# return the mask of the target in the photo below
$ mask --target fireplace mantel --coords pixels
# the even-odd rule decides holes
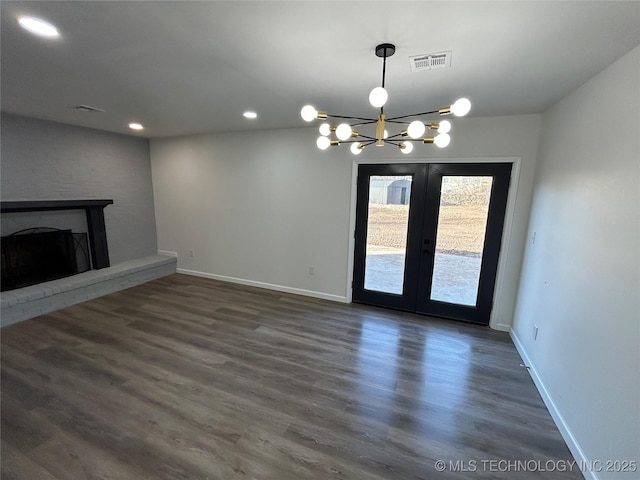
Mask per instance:
[[[0,209],[1,213],[9,213],[30,212],[64,210],[84,210],[86,216],[93,269],[102,269],[110,266],[109,259],[104,214],[103,210],[106,206],[114,203],[112,199],[102,199],[96,200],[92,199],[90,200],[47,200],[25,201],[4,201],[0,202]]]
[[[48,200],[26,201],[4,201],[0,202],[2,213],[37,211],[63,210],[82,209],[91,209],[98,208],[102,209],[108,205],[114,203],[112,199],[101,199],[99,200]]]

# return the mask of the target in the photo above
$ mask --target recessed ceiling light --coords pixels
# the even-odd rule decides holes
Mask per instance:
[[[19,25],[26,30],[36,35],[48,38],[55,38],[60,36],[58,29],[53,25],[41,19],[33,17],[27,16],[19,16],[18,21]]]
[[[257,118],[257,113],[252,111],[247,111],[243,113],[243,116],[250,119],[254,119]]]
[[[145,128],[139,123],[130,123],[129,126],[130,129],[137,130],[142,130]]]

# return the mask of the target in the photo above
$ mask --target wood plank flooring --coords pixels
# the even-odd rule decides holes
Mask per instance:
[[[581,479],[580,471],[517,471],[504,462],[518,460],[530,465],[573,460],[507,334],[475,326],[358,305],[346,305],[177,274],[2,329],[1,479],[217,479],[294,480],[307,479],[384,480],[399,479],[503,478]],[[445,471],[437,471],[436,460],[445,460]]]

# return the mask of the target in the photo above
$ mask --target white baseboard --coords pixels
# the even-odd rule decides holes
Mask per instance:
[[[172,257],[177,258],[178,256],[177,252],[168,251],[158,250],[157,253],[159,255]]]
[[[561,434],[578,465],[589,465],[590,463],[576,439],[557,408],[543,381],[539,375],[534,365],[531,361],[518,337],[512,328],[509,332],[515,346],[523,361],[528,367],[529,372],[545,404]],[[598,474],[594,471],[588,469],[582,472],[583,476],[588,480],[599,480]]]
[[[177,268],[177,273],[202,277],[227,282],[267,289],[288,293],[310,297],[333,301],[343,303],[349,303],[347,297],[318,292],[262,282],[232,277],[185,269]]]
[[[495,324],[490,324],[490,328],[499,331],[506,332],[510,332],[511,328],[511,325],[499,323]]]

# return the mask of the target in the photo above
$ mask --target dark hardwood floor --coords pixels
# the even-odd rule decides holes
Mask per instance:
[[[181,275],[174,275],[4,328],[2,332],[1,479],[254,479],[258,480],[319,479],[372,480],[391,479],[512,478],[583,479],[579,471],[521,471],[505,462],[520,460],[528,469],[573,460],[507,334],[476,326],[357,305],[342,304]],[[437,471],[436,460],[445,460],[445,471]]]

